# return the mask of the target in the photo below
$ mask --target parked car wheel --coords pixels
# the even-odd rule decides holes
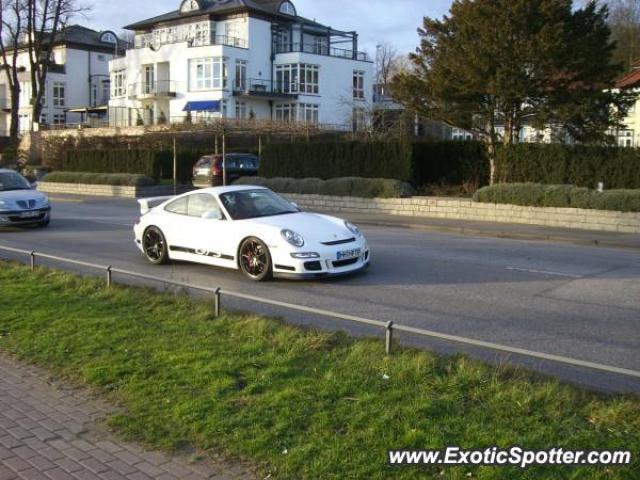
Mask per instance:
[[[271,255],[266,245],[259,238],[251,237],[244,240],[241,245],[239,251],[239,261],[240,267],[245,276],[255,281],[263,281],[271,279],[273,274]]]
[[[169,259],[167,242],[161,230],[155,226],[151,226],[145,230],[142,241],[143,252],[148,260],[152,263],[158,265],[167,263]]]

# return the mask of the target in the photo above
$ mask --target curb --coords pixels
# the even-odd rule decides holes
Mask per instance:
[[[527,241],[543,241],[572,244],[576,245],[606,248],[616,248],[634,250],[640,250],[640,245],[636,246],[623,242],[609,241],[604,241],[597,239],[582,239],[540,234],[539,235],[533,234],[512,232],[485,230],[476,228],[462,227],[453,227],[445,226],[390,222],[370,220],[357,220],[357,223],[361,225],[386,227],[389,228],[399,228],[431,232],[448,233],[470,236],[477,236]]]

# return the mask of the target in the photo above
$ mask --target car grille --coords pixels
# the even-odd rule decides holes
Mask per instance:
[[[349,266],[354,264],[358,262],[359,258],[360,257],[356,257],[356,258],[344,260],[337,261],[333,261],[332,263],[334,268],[339,268]]]
[[[26,209],[31,209],[35,208],[36,204],[36,200],[19,200],[16,202],[19,208]]]
[[[326,242],[322,242],[322,244],[328,246],[332,246],[346,244],[355,242],[356,240],[353,236],[352,238],[341,240],[332,241]]]

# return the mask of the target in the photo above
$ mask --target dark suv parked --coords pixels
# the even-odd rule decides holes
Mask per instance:
[[[193,168],[193,185],[206,187],[223,185],[223,166],[222,155],[209,155],[201,157],[196,163]],[[231,183],[235,180],[242,176],[258,176],[259,159],[256,155],[244,153],[231,153],[226,155],[226,164],[227,184]]]

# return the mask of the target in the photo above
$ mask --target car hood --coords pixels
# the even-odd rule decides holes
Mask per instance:
[[[41,201],[48,197],[44,194],[35,190],[11,190],[9,191],[0,191],[0,200],[8,201],[13,202],[23,200],[32,200]]]
[[[298,213],[259,218],[245,221],[259,224],[265,226],[273,227],[278,232],[283,229],[289,229],[303,236],[307,244],[311,242],[326,242],[351,238],[355,235],[344,226],[344,220],[335,217],[319,214],[303,212]]]

